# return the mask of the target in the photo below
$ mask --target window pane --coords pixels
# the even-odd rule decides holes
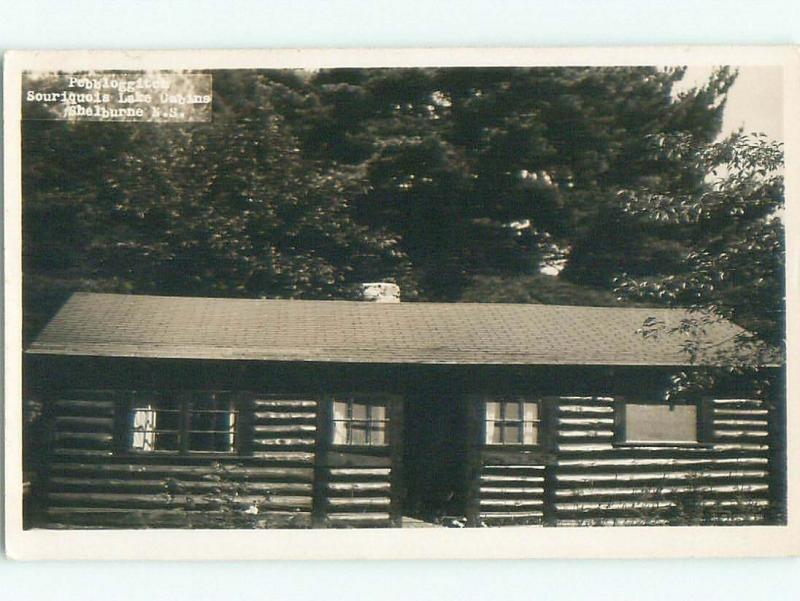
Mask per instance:
[[[514,423],[506,423],[504,429],[505,440],[503,442],[507,443],[518,444],[522,442],[521,435],[521,424],[518,422]]]
[[[212,433],[202,432],[190,432],[188,443],[189,450],[196,451],[214,451],[214,436]]]
[[[207,431],[216,429],[216,415],[212,413],[201,412],[203,413],[195,412],[190,413],[189,428],[192,431]]]
[[[174,431],[158,431],[156,435],[155,449],[161,451],[176,451],[180,450],[179,439],[179,434]]]
[[[192,398],[191,409],[188,416],[187,446],[189,451],[212,452],[232,452],[235,448],[235,431],[236,415],[229,399],[215,395],[209,395]]]
[[[140,451],[151,452],[155,450],[156,411],[149,405],[145,407],[134,409],[132,416],[132,433],[131,448]]]
[[[486,423],[486,444],[502,444],[502,431],[501,424],[498,422],[491,421]]]
[[[343,401],[334,401],[333,405],[334,415],[334,420],[346,420],[348,416],[347,411],[347,403]]]
[[[333,401],[333,444],[370,445],[385,445],[387,438],[387,409],[385,405],[375,405],[350,401]]]
[[[697,407],[693,405],[677,405],[673,406],[658,404],[627,404],[625,410],[626,440],[636,442],[697,442]]]
[[[368,406],[364,404],[356,403],[352,403],[352,418],[355,420],[367,420],[368,416],[367,412]]]
[[[486,418],[487,422],[492,421],[498,420],[500,417],[499,406],[499,402],[486,402]]]
[[[375,405],[371,407],[371,411],[370,413],[372,421],[384,421],[386,418],[386,407],[381,405]]]
[[[529,445],[533,445],[538,444],[538,424],[530,421],[526,421],[523,425],[523,444]]]
[[[178,431],[181,427],[181,412],[178,410],[157,409],[157,421],[159,430],[169,430]]]
[[[385,422],[372,422],[370,430],[370,445],[381,445],[385,444]]]
[[[348,419],[348,403],[345,401],[334,401],[333,406],[334,429],[333,432],[333,444],[348,444],[348,433],[349,429],[347,421]]]
[[[367,443],[367,422],[353,422],[350,424],[351,432],[351,444],[357,444],[363,445]]]
[[[538,403],[534,402],[523,402],[524,414],[524,421],[534,421],[538,419]]]
[[[348,444],[347,430],[348,431],[347,425],[348,426],[347,422],[343,421],[334,421],[333,440],[333,444]]]
[[[227,421],[227,432],[224,432],[222,439],[223,445],[223,450],[228,451],[234,451],[236,448],[236,432],[238,413],[233,411],[226,413]]]
[[[505,412],[504,419],[509,420],[520,420],[519,407],[519,403],[515,402],[505,402],[504,405]]]

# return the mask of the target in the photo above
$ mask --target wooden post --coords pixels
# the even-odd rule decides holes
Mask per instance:
[[[331,441],[331,416],[332,396],[320,393],[317,398],[317,410],[314,467],[313,471],[314,475],[312,499],[312,523],[315,528],[327,528],[327,494],[329,470],[328,458]]]
[[[787,520],[787,484],[786,407],[785,380],[784,373],[780,373],[770,388],[770,393],[763,402],[768,410],[769,456],[769,513],[767,517],[770,524],[785,524]]]
[[[544,473],[543,515],[542,520],[544,526],[557,526],[556,499],[557,480],[558,438],[559,423],[558,421],[559,399],[555,397],[542,398],[540,405],[542,414],[540,418],[540,442],[546,462]]]
[[[467,424],[465,430],[466,435],[465,456],[465,514],[467,525],[473,527],[480,526],[480,483],[482,459],[482,447],[484,427],[483,397],[476,395],[469,395],[460,402],[466,403]]]
[[[389,430],[388,434],[390,449],[391,470],[390,475],[390,513],[392,526],[401,527],[405,494],[403,471],[404,411],[404,399],[400,397],[390,397],[388,401],[387,411],[389,419]]]

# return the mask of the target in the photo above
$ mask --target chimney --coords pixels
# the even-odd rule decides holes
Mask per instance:
[[[400,289],[397,284],[386,282],[375,282],[373,283],[364,283],[361,285],[362,293],[362,300],[381,303],[400,303]]]

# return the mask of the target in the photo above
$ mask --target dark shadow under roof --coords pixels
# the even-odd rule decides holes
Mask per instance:
[[[676,366],[690,364],[689,355],[682,349],[687,337],[678,333],[646,339],[639,331],[645,319],[652,316],[671,328],[690,315],[687,311],[672,309],[588,307],[526,304],[425,303],[381,303],[336,301],[261,300],[74,293],[26,352],[35,354],[122,357],[369,363],[454,364]],[[744,330],[725,320],[708,326],[706,341],[715,353],[732,346],[733,338]],[[707,364],[716,362],[710,353],[698,362]]]

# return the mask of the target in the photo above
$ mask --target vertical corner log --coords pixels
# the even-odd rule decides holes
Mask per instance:
[[[465,429],[466,433],[465,458],[465,515],[468,527],[476,527],[481,525],[480,516],[480,481],[482,462],[482,444],[484,433],[484,429],[482,405],[482,397],[475,395],[469,395],[463,400],[466,404],[467,425]]]
[[[557,525],[556,502],[557,476],[557,440],[559,428],[558,418],[559,402],[558,397],[548,397],[541,400],[542,415],[540,429],[542,433],[541,442],[546,460],[544,472],[543,493],[542,522],[543,526],[553,526]]]
[[[402,527],[402,511],[405,495],[403,471],[404,471],[403,459],[404,455],[403,447],[404,433],[404,409],[402,397],[389,397],[389,435],[391,470],[390,475],[390,520],[393,527]]]
[[[768,430],[770,443],[768,453],[769,504],[768,513],[769,524],[787,524],[787,448],[786,441],[787,433],[786,410],[786,394],[776,394],[772,392],[764,402],[764,406],[768,411]],[[783,390],[785,392],[785,382]]]
[[[329,474],[328,459],[331,437],[331,398],[327,395],[321,393],[318,395],[317,410],[314,466],[313,471],[314,476],[312,506],[312,525],[316,528],[327,528],[327,515],[328,511],[327,500],[328,478]]]

